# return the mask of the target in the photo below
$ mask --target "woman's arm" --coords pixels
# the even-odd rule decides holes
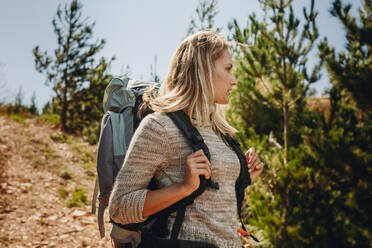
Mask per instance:
[[[211,176],[210,164],[207,158],[204,154],[202,150],[200,150],[189,155],[186,160],[186,169],[185,178],[184,182],[180,183],[176,183],[170,186],[157,190],[148,191],[147,194],[143,209],[143,217],[146,217],[156,213],[166,208],[188,196],[198,188],[200,183],[199,175],[204,175],[207,179]]]
[[[161,211],[162,210],[181,200],[186,197],[190,194],[185,187],[183,183],[176,183],[169,186],[158,190],[154,190],[148,191],[146,197],[143,209],[143,217],[147,217]]]
[[[143,120],[135,133],[129,146],[123,166],[120,170],[116,179],[110,198],[109,208],[110,216],[114,221],[122,224],[137,223],[145,221],[146,217],[162,210],[182,199],[190,194],[199,187],[200,182],[199,175],[203,175],[208,179],[210,176],[209,162],[201,150],[193,153],[187,157],[186,166],[185,181],[157,190],[151,191],[147,188],[151,180],[158,170],[169,163],[168,154],[171,150],[169,143],[168,133],[165,127],[150,115]]]
[[[142,222],[146,219],[143,216],[143,209],[147,193],[149,191],[148,186],[150,182],[157,170],[161,169],[164,164],[168,163],[169,144],[167,134],[163,125],[153,116],[150,115],[143,119],[133,136],[129,146],[127,152],[123,165],[116,178],[113,189],[110,196],[109,207],[110,216],[115,222],[123,224],[136,223]]]

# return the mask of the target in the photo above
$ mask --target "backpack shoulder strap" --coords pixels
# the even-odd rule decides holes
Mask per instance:
[[[244,231],[247,231],[242,220],[242,204],[244,199],[245,193],[245,188],[251,184],[251,181],[249,172],[246,160],[246,158],[240,147],[240,145],[238,141],[232,137],[230,136],[223,136],[224,139],[233,150],[234,150],[238,157],[240,162],[240,173],[238,178],[236,181],[235,186],[235,190],[237,201],[237,207],[238,213],[242,227]]]
[[[245,155],[241,149],[239,142],[234,138],[231,136],[223,136],[223,137],[230,147],[234,150],[237,155],[238,156],[241,167],[240,168],[240,173],[237,182],[241,187],[245,188],[251,184],[251,181],[249,172]]]
[[[192,124],[188,115],[184,111],[180,110],[180,111],[166,113],[172,120],[175,124],[180,130],[188,141],[194,152],[202,149],[206,157],[210,160],[210,153],[208,148],[205,143],[203,138],[199,132]],[[200,184],[199,188],[190,195],[179,202],[175,204],[176,209],[177,212],[171,235],[171,240],[176,240],[178,236],[185,214],[186,206],[192,204],[195,198],[203,193],[207,187],[211,187],[215,189],[219,189],[219,186],[217,182],[213,182],[211,178],[207,179],[206,180],[204,176],[200,176]]]
[[[194,152],[202,149],[206,157],[210,160],[210,153],[208,148],[205,143],[203,138],[197,129],[192,124],[189,117],[184,111],[180,110],[175,112],[168,112],[167,114],[172,120],[175,124],[180,130],[188,141]],[[202,175],[199,189],[192,194],[195,198],[199,195],[204,192],[205,188],[209,186],[215,189],[219,189],[218,183],[214,182],[210,179],[206,180]]]

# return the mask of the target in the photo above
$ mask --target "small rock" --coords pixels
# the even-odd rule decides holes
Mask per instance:
[[[72,227],[77,231],[79,232],[85,229],[81,226],[79,225],[73,225]]]
[[[37,214],[30,217],[29,220],[40,220],[41,215],[42,214],[38,213]]]
[[[95,224],[95,220],[91,218],[84,218],[80,220],[80,223],[85,226],[88,225]]]
[[[57,216],[53,215],[51,217],[50,215],[47,219],[47,220],[54,221],[57,219]]]
[[[72,217],[75,218],[81,217],[84,216],[88,216],[89,214],[88,212],[77,210],[76,210],[72,213]]]
[[[64,217],[59,220],[61,223],[66,223],[70,221],[71,220],[67,217]]]
[[[30,183],[24,183],[20,185],[22,186],[20,187],[28,188],[32,186],[32,184]]]

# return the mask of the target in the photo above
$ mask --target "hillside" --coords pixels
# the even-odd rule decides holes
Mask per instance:
[[[109,238],[100,239],[96,222],[96,216],[90,214],[90,206],[95,177],[95,168],[96,146],[91,146],[83,142],[80,138],[64,135],[58,130],[41,121],[36,118],[26,119],[16,115],[10,116],[0,115],[0,247],[111,247]],[[106,233],[109,233],[109,225],[106,217]]]
[[[109,236],[111,226],[108,222],[107,210],[105,217],[106,235],[105,239],[100,239],[95,215],[91,215],[91,202],[95,179],[95,163],[97,150],[97,146],[92,146],[85,142],[79,137],[63,134],[59,129],[49,125],[38,118],[26,118],[19,115],[5,115],[0,113],[0,247],[12,247],[16,248],[27,247],[97,247],[108,248],[112,246]],[[241,238],[248,248],[251,241],[246,238]]]

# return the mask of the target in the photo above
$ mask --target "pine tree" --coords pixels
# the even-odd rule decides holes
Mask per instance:
[[[299,32],[300,22],[295,16],[291,4],[293,0],[262,0],[261,3],[264,9],[270,9],[272,14],[260,23],[254,14],[249,17],[250,25],[242,30],[235,19],[234,24],[234,31],[233,38],[239,46],[237,50],[237,77],[240,84],[233,97],[231,112],[241,117],[241,124],[246,127],[254,123],[253,128],[261,134],[268,134],[273,131],[274,136],[278,138],[284,149],[283,161],[285,165],[288,160],[288,153],[290,145],[295,145],[302,141],[295,122],[302,122],[307,121],[303,115],[305,103],[305,97],[310,94],[310,85],[316,82],[320,76],[319,72],[322,65],[322,61],[315,65],[310,74],[308,70],[308,57],[318,37],[318,30],[315,22],[317,13],[314,9],[314,0],[312,0],[309,12],[304,8],[304,15],[305,23]],[[279,118],[283,120],[277,124]],[[259,122],[254,119],[259,118]]]
[[[371,0],[364,0],[364,6],[359,11],[359,19],[350,16],[351,4],[344,5],[341,0],[334,0],[330,13],[340,20],[345,30],[346,44],[346,51],[337,53],[326,39],[319,45],[320,55],[325,59],[327,70],[330,76],[332,87],[329,92],[331,101],[331,112],[329,120],[321,122],[319,128],[313,130],[309,133],[307,142],[311,152],[304,158],[304,162],[317,168],[328,183],[327,189],[329,197],[322,200],[329,204],[328,220],[325,224],[332,228],[325,230],[325,234],[328,238],[328,244],[338,247],[372,247],[372,228],[371,224],[372,214],[370,210],[372,203],[372,145],[372,69],[371,65],[372,57],[372,9]]]
[[[347,90],[360,109],[372,113],[372,78],[371,69],[372,59],[371,55],[372,45],[372,4],[371,0],[364,0],[364,9],[359,10],[359,19],[360,25],[358,25],[358,21],[349,14],[351,8],[351,4],[343,6],[342,1],[338,0],[333,2],[332,10],[329,12],[340,20],[346,31],[346,37],[347,43],[346,47],[347,51],[336,54],[335,49],[329,45],[326,38],[320,46],[321,56],[327,60],[327,68],[329,72],[333,83],[341,89]]]
[[[152,65],[150,65],[150,69],[151,73],[150,74],[150,81],[155,82],[159,82],[161,81],[160,77],[157,72],[157,57],[155,54],[154,60],[154,64]]]
[[[0,104],[4,104],[6,99],[6,94],[4,94],[5,92],[6,85],[5,76],[2,71],[3,70],[2,67],[4,66],[0,61],[0,93],[1,91],[0,96]]]
[[[78,0],[74,0],[70,4],[66,4],[63,10],[59,5],[56,16],[53,20],[54,31],[57,37],[57,42],[58,46],[54,52],[54,58],[48,56],[47,52],[41,52],[38,45],[32,50],[35,57],[35,66],[37,70],[47,76],[46,83],[51,84],[56,96],[55,102],[58,106],[57,110],[61,120],[62,130],[67,131],[73,131],[74,127],[74,121],[73,117],[76,110],[74,103],[81,101],[81,99],[78,99],[76,93],[85,88],[88,76],[94,66],[94,57],[103,47],[105,43],[103,39],[96,42],[91,42],[94,25],[94,23],[88,24],[86,19],[82,19],[82,5]]]
[[[219,32],[222,29],[219,27],[215,28],[215,18],[218,13],[217,6],[218,3],[217,0],[199,0],[199,4],[198,6],[195,10],[197,17],[191,17],[191,21],[189,27],[187,31],[187,36],[203,30],[211,30]]]
[[[101,58],[98,65],[92,69],[87,78],[89,82],[89,86],[83,89],[76,92],[75,97],[80,100],[74,103],[74,108],[76,111],[74,112],[72,117],[78,125],[76,128],[81,131],[84,136],[90,144],[94,144],[99,141],[100,127],[100,123],[103,113],[103,108],[102,103],[105,89],[111,80],[113,76],[111,74],[107,73],[114,58],[108,61],[107,62],[105,58]]]
[[[14,104],[17,108],[17,106],[19,107],[23,107],[24,91],[23,92],[22,86],[20,86],[14,100]]]
[[[18,113],[25,114],[28,110],[26,106],[24,105],[24,101],[25,93],[22,87],[23,86],[20,86],[14,99],[14,103],[13,105],[9,104],[8,107],[8,113]]]
[[[328,183],[317,169],[304,161],[309,151],[309,146],[305,144],[307,130],[316,129],[319,121],[325,116],[321,113],[308,109],[306,105],[306,97],[311,94],[310,85],[317,81],[320,76],[319,72],[323,62],[322,60],[309,72],[309,65],[308,60],[318,36],[316,21],[317,13],[314,9],[314,1],[311,1],[310,10],[304,9],[304,23],[300,26],[300,21],[295,16],[291,5],[292,1],[268,0],[261,2],[266,14],[265,19],[259,22],[254,14],[249,17],[250,22],[248,27],[241,29],[235,20],[233,38],[237,43],[235,65],[237,78],[239,82],[238,88],[232,95],[229,116],[235,127],[239,130],[238,137],[245,149],[254,146],[267,166],[264,173],[254,185],[250,186],[247,192],[247,204],[245,210],[245,219],[251,229],[262,241],[257,247],[323,247],[325,235],[324,227],[329,215],[327,211],[321,212],[329,205],[324,201],[318,202],[318,199],[329,199],[332,192],[327,191]]]
[[[29,110],[31,114],[36,115],[34,114],[38,114],[38,112],[36,100],[36,94],[34,91],[31,97],[31,103],[29,107],[28,106],[28,110]]]

